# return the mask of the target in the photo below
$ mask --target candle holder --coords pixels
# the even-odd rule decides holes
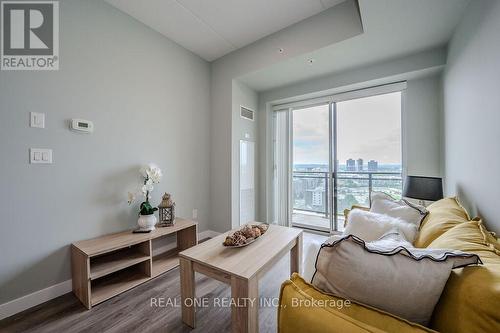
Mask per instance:
[[[159,221],[157,225],[159,227],[167,227],[175,225],[175,203],[172,199],[170,194],[166,193],[162,196],[162,201],[158,207],[159,215]]]

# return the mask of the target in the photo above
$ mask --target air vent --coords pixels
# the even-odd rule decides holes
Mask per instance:
[[[240,108],[240,113],[241,117],[246,119],[249,120],[253,121],[254,119],[254,111],[253,111],[242,106]]]

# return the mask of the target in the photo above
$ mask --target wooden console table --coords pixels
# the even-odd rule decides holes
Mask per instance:
[[[174,226],[158,228],[150,233],[132,233],[131,230],[73,243],[71,247],[72,275],[73,292],[85,306],[89,309],[93,306],[132,288],[178,266],[179,262],[178,253],[197,244],[197,222],[179,218],[175,222]],[[173,234],[177,234],[177,247],[169,251],[153,256],[153,244],[157,239]]]

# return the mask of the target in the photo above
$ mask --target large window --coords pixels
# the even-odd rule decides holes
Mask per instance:
[[[401,197],[402,184],[401,180],[402,164],[401,131],[401,92],[385,94],[350,100],[336,103],[337,127],[337,214],[342,217],[344,209],[350,208],[354,205],[369,206],[369,193],[373,190],[385,192],[397,198]]]
[[[369,206],[369,195],[372,190],[385,192],[397,198],[401,197],[402,185],[402,140],[401,115],[402,93],[399,89],[384,89],[376,89],[331,97],[329,101],[312,100],[309,105],[306,101],[278,111],[289,116],[275,118],[283,121],[274,127],[289,128],[288,132],[283,130],[289,143],[288,154],[284,153],[283,145],[280,146],[281,156],[286,162],[275,161],[275,168],[279,165],[289,170],[281,171],[281,184],[288,182],[288,186],[283,186],[274,190],[288,193],[277,193],[277,197],[288,198],[274,201],[276,205],[284,204],[289,208],[277,207],[288,211],[289,224],[301,227],[325,231],[342,230],[344,223],[343,210],[354,205]]]

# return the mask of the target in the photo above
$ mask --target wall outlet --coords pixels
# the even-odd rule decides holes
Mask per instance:
[[[192,214],[192,218],[196,220],[198,217],[198,209],[193,209]]]

